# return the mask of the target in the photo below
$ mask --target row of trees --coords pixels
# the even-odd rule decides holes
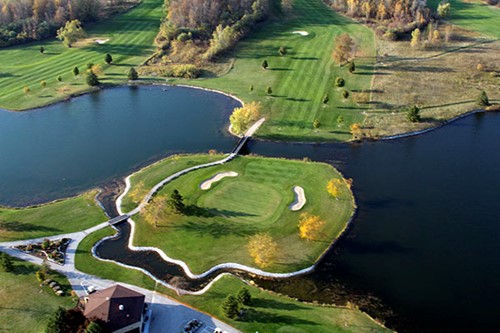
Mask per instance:
[[[90,22],[100,19],[105,2],[104,0],[0,0],[0,47],[13,45],[34,40],[39,40],[53,36],[58,28],[62,27],[68,20],[78,20],[82,22]]]

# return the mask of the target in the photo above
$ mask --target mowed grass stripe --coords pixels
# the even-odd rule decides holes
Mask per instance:
[[[162,1],[156,0],[146,0],[128,12],[105,21],[90,25],[86,29],[89,37],[110,38],[108,43],[100,45],[94,43],[69,49],[64,47],[60,41],[53,40],[0,50],[0,61],[7,66],[2,66],[0,83],[3,87],[0,96],[0,107],[18,110],[47,104],[65,98],[65,95],[54,90],[62,86],[67,86],[69,94],[88,91],[89,87],[84,82],[83,74],[76,78],[70,74],[75,65],[79,67],[81,74],[85,69],[85,65],[90,62],[103,65],[105,75],[101,78],[104,82],[119,83],[126,81],[127,66],[139,65],[150,54],[154,51],[153,41],[158,29],[160,20],[162,16]],[[107,52],[113,55],[113,66],[104,65],[104,56]],[[23,91],[23,86],[29,86],[31,90],[30,94],[26,96]],[[41,90],[40,83],[43,79],[48,83],[47,88]],[[37,51],[42,44],[46,50],[46,54],[42,55]],[[57,76],[62,76],[64,82],[61,84],[56,81]],[[114,75],[106,77],[109,72]]]

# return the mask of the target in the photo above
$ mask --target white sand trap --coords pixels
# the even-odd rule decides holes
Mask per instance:
[[[203,190],[208,190],[211,188],[212,184],[217,182],[226,177],[234,177],[238,176],[238,173],[236,172],[231,171],[229,172],[222,172],[217,174],[211,178],[205,181],[200,184],[200,188]]]
[[[306,202],[306,200],[303,188],[299,186],[295,186],[294,185],[293,190],[295,193],[295,199],[294,201],[289,207],[290,210],[295,211],[302,209]]]
[[[104,44],[110,40],[111,39],[95,39],[94,42],[98,44]]]
[[[294,31],[291,33],[296,34],[300,34],[302,36],[307,36],[310,34],[306,31]]]

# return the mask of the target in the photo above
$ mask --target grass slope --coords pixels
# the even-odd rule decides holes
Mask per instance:
[[[498,29],[498,22],[500,22],[500,13],[499,9],[493,6],[485,4],[483,1],[472,1],[450,0],[451,8],[450,16],[445,19],[453,24],[460,26],[468,30],[472,30],[480,33],[484,35],[496,38],[500,38],[500,29]],[[437,9],[438,5],[441,1],[439,0],[429,0],[427,3],[430,8]]]
[[[335,307],[322,307],[309,304],[304,304],[276,294],[270,293],[248,285],[233,277],[225,277],[215,283],[206,294],[199,296],[178,296],[168,289],[155,285],[154,281],[140,271],[125,268],[112,263],[102,262],[92,257],[90,251],[94,243],[103,237],[115,233],[110,227],[96,232],[86,237],[79,245],[76,257],[76,265],[79,270],[105,278],[133,284],[162,293],[219,318],[244,332],[253,332],[257,331],[266,332],[294,333],[311,332],[325,333],[336,332],[391,332],[389,330],[380,326],[360,311]],[[242,286],[248,287],[255,301],[252,305],[252,310],[247,312],[244,320],[236,321],[225,318],[220,309],[220,305],[225,297],[230,294],[236,294]]]
[[[69,296],[60,297],[55,295],[53,291],[47,287],[40,287],[34,273],[40,268],[35,265],[13,258],[15,269],[13,272],[4,272],[0,270],[0,305],[0,332],[18,333],[31,332],[36,333],[45,331],[46,322],[58,307],[70,308],[75,306],[76,302]],[[56,273],[52,273],[47,277],[59,282],[59,283],[68,296],[71,289],[69,283],[66,278]]]
[[[343,184],[340,199],[336,200],[326,192],[326,183],[332,178],[342,177],[334,168],[327,164],[255,157],[240,157],[223,165],[194,171],[167,184],[158,194],[155,200],[164,200],[176,188],[185,198],[185,202],[188,207],[184,215],[166,214],[158,223],[158,227],[147,224],[140,215],[133,219],[139,224],[134,241],[136,245],[160,247],[171,257],[185,261],[194,272],[200,273],[219,263],[234,262],[254,266],[253,259],[249,256],[246,246],[250,236],[264,232],[269,233],[278,244],[277,261],[265,270],[283,272],[298,270],[312,265],[344,228],[354,209],[353,195]],[[307,212],[321,217],[326,223],[317,239],[313,241],[301,240],[298,233],[298,220],[301,212]],[[294,194],[292,189],[294,185],[303,186],[307,202],[301,211],[293,212],[288,209],[294,198]],[[226,178],[212,185],[211,190],[203,191],[198,186],[219,172],[234,171],[240,175],[233,178]]]
[[[95,203],[94,198],[97,191],[92,191],[79,196],[31,208],[27,208],[17,209],[0,207],[0,241],[11,241],[15,240],[37,238],[46,236],[79,231],[108,220],[101,208]]]
[[[15,110],[19,110],[42,106],[67,98],[72,94],[82,93],[90,90],[86,84],[84,72],[88,63],[102,64],[105,74],[101,81],[105,83],[121,83],[126,82],[128,69],[143,62],[154,51],[153,40],[158,31],[159,24],[163,13],[162,8],[163,0],[143,0],[141,4],[124,14],[113,17],[105,21],[84,27],[89,37],[98,37],[102,39],[110,39],[107,43],[99,45],[91,41],[82,46],[70,48],[65,47],[60,41],[54,39],[0,50],[0,61],[2,65],[0,69],[0,107]],[[105,65],[104,59],[105,53],[110,53],[114,60],[111,66]],[[72,70],[77,65],[81,71],[79,77],[73,77]],[[26,94],[22,91],[24,86],[29,86],[31,93]],[[44,79],[47,83],[47,87],[42,89],[40,83]],[[42,56],[39,51],[40,46],[44,47],[46,51]],[[63,82],[57,82],[57,76],[62,76]]]
[[[187,156],[179,155],[172,156],[146,167],[135,173],[130,177],[130,181],[137,195],[131,195],[131,190],[124,196],[121,207],[123,211],[126,212],[133,210],[149,191],[154,186],[168,176],[182,170],[192,166],[213,162],[225,158],[221,155],[209,155],[203,154],[197,155],[196,154]]]
[[[370,89],[372,70],[375,59],[375,45],[373,32],[367,28],[330,10],[319,0],[295,0],[294,5],[295,10],[292,18],[278,23],[268,24],[239,43],[234,52],[236,59],[234,67],[228,74],[218,78],[187,81],[175,81],[217,89],[234,94],[246,101],[261,101],[264,107],[264,114],[268,119],[257,135],[264,138],[300,141],[325,141],[350,139],[349,125],[355,122],[362,122],[364,118],[362,111],[369,106],[356,104],[352,98],[353,93]],[[340,67],[334,63],[331,56],[334,46],[334,38],[345,31],[356,40],[358,47],[356,62],[358,70],[356,74],[349,74],[346,67]],[[352,93],[346,101],[341,96],[341,89],[333,87],[336,76],[343,76],[346,81],[346,89]],[[278,50],[281,45],[287,47],[289,53],[283,57],[279,57]],[[316,130],[311,127],[315,119],[319,120],[323,126]],[[265,72],[261,67],[262,60],[267,60],[270,67]],[[327,106],[322,103],[322,96],[329,94],[330,101]],[[291,32],[302,30],[307,31],[310,35],[302,36]],[[272,86],[273,95],[268,97],[265,91],[267,86]],[[337,124],[337,116],[343,116],[345,122],[341,125]],[[254,91],[250,93],[249,86],[254,85]]]

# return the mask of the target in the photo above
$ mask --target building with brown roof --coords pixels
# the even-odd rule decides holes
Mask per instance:
[[[143,320],[145,295],[116,284],[115,286],[96,292],[84,297],[80,301],[80,306],[83,308],[84,316],[89,319],[98,319],[105,323],[106,328],[110,333],[142,332],[142,328]]]

